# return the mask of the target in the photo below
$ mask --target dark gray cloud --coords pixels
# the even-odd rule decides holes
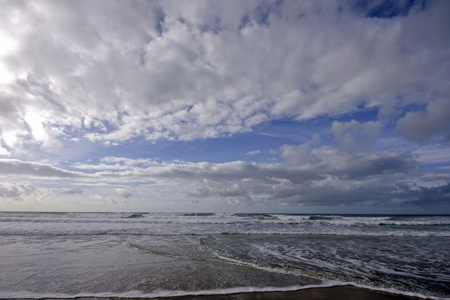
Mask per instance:
[[[413,203],[419,207],[424,207],[432,205],[437,205],[450,206],[450,184],[448,183],[445,185],[434,187],[421,187],[420,192],[416,195],[410,195],[418,200]]]
[[[183,202],[200,201],[214,205],[275,206],[342,206],[361,205],[377,207],[431,207],[446,206],[449,200],[448,187],[450,177],[445,174],[436,174],[432,176],[420,170],[414,153],[406,151],[379,153],[361,152],[351,153],[322,146],[315,148],[307,144],[301,145],[285,145],[279,150],[285,161],[278,163],[254,163],[238,161],[224,163],[160,162],[138,159],[134,160],[118,157],[104,157],[99,164],[79,164],[78,167],[98,171],[92,175],[67,171],[47,165],[16,161],[2,162],[2,172],[11,176],[27,174],[34,177],[38,180],[47,178],[78,179],[78,183],[86,187],[82,190],[76,188],[62,189],[61,193],[76,197],[81,194],[91,198],[132,200],[137,197],[147,197],[153,193],[162,199],[168,198],[183,199]],[[19,198],[36,190],[34,186],[23,186],[11,183],[3,186],[3,197]],[[109,183],[97,187],[95,183],[99,181]]]
[[[347,151],[340,151],[326,147],[312,148],[307,145],[293,146],[286,145],[279,150],[286,159],[283,163],[251,163],[238,161],[218,164],[204,162],[200,163],[177,162],[169,163],[154,163],[150,166],[138,167],[131,162],[128,169],[115,172],[105,171],[96,174],[100,179],[121,182],[132,182],[143,184],[148,182],[170,194],[196,201],[201,199],[207,202],[246,205],[290,205],[327,206],[350,205],[394,206],[401,205],[408,207],[420,206],[430,197],[429,205],[441,205],[448,199],[442,188],[449,182],[450,178],[444,174],[439,178],[432,179],[425,173],[419,170],[414,154],[406,151],[386,153],[357,152],[352,154]],[[434,201],[431,197],[439,197],[440,201]],[[113,163],[115,159],[104,159]]]
[[[341,122],[337,121],[333,122],[331,129],[336,139],[339,141],[342,148],[347,150],[354,151],[359,148],[367,147],[375,143],[381,134],[381,130],[383,126],[381,122],[369,121],[365,123],[361,123],[354,120],[347,122]]]
[[[425,111],[413,111],[407,112],[405,116],[397,121],[396,132],[413,141],[418,142],[424,142],[437,135],[443,135],[447,141],[450,137],[450,98],[437,100],[428,104]]]
[[[63,188],[61,191],[62,194],[73,195],[77,195],[83,193],[83,190],[81,189],[76,189],[78,188],[72,189]]]

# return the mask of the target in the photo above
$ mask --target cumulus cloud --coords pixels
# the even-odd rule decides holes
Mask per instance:
[[[8,146],[20,149],[31,143],[48,151],[62,146],[66,140],[81,137],[110,144],[119,143],[140,136],[149,140],[166,139],[188,140],[210,138],[250,131],[254,126],[266,121],[284,118],[304,120],[327,114],[334,115],[354,111],[361,107],[379,107],[386,115],[393,107],[398,109],[413,103],[422,104],[448,98],[449,65],[448,18],[444,12],[448,10],[448,1],[434,1],[424,6],[398,6],[396,17],[376,18],[369,14],[374,9],[345,1],[328,2],[306,1],[260,1],[190,2],[168,1],[103,3],[98,1],[12,1],[4,3],[0,18],[0,35],[11,50],[0,53],[4,76],[0,97],[0,133]],[[434,104],[430,104],[426,116],[419,117],[428,129],[413,135],[412,114],[399,123],[399,132],[412,140],[421,140],[447,125],[428,120],[432,117]]]
[[[25,182],[0,182],[0,198],[12,200],[22,202],[22,201],[39,203],[40,202],[47,202],[54,198],[54,193],[46,188],[38,187],[32,184]]]

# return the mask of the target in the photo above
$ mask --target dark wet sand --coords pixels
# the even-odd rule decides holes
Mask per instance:
[[[308,288],[296,291],[276,292],[253,292],[219,295],[198,295],[149,298],[142,298],[138,297],[134,298],[119,298],[109,297],[103,298],[101,297],[97,298],[83,297],[65,298],[68,299],[91,300],[113,300],[117,299],[126,300],[151,299],[156,300],[346,300],[350,299],[365,300],[400,300],[423,299],[425,298],[412,297],[404,295],[395,294],[350,286],[339,286],[335,287]],[[51,300],[53,298],[37,298],[42,300],[45,299]],[[63,298],[57,298],[60,300]]]

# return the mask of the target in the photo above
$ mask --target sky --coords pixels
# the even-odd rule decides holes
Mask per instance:
[[[276,212],[297,213],[443,213],[450,214],[450,1],[375,1],[362,0],[312,1],[264,0],[190,1],[0,0],[0,211]]]

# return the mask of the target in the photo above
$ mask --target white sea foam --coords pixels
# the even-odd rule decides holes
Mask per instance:
[[[289,292],[298,291],[315,288],[326,288],[344,286],[352,286],[364,289],[418,298],[424,299],[443,300],[448,300],[449,298],[432,297],[423,295],[419,293],[414,293],[401,291],[391,288],[374,288],[369,286],[343,282],[329,281],[325,281],[320,284],[298,286],[276,287],[253,287],[255,286],[218,289],[189,291],[179,290],[160,290],[150,293],[146,293],[137,290],[120,293],[109,292],[95,293],[81,293],[75,294],[53,293],[36,293],[25,291],[8,293],[0,292],[0,298],[5,299],[44,299],[48,298],[57,299],[96,298],[138,298],[142,299],[196,296],[221,295],[230,295],[244,293],[275,292]]]

